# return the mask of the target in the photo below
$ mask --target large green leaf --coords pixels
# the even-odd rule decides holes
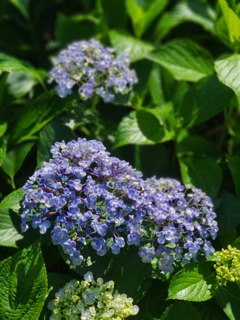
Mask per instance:
[[[33,245],[19,252],[0,263],[0,319],[23,320],[38,319],[46,297],[47,291],[47,280],[45,267],[41,252],[40,245],[33,244]]]
[[[187,155],[192,156],[201,156],[205,155],[206,156],[216,156],[216,157],[220,156],[220,152],[218,152],[215,147],[214,149],[214,144],[207,139],[200,135],[189,134],[189,136],[186,131],[186,135],[178,139],[177,148],[177,152],[179,156]]]
[[[215,69],[217,73],[219,80],[224,84],[229,87],[236,93],[239,102],[240,100],[240,76],[238,70],[239,72],[240,64],[240,55],[238,54],[234,54],[232,55],[223,57],[215,61]]]
[[[2,164],[3,160],[5,156],[6,150],[6,144],[3,137],[4,134],[7,129],[7,122],[0,122],[0,167]]]
[[[203,263],[193,264],[195,263],[190,264],[181,271],[174,275],[170,283],[168,294],[168,299],[187,300],[187,301],[198,302],[205,301],[211,299],[215,294],[217,289],[215,279],[212,273],[212,263]]]
[[[63,99],[59,98],[54,91],[50,91],[41,95],[35,100],[32,101],[23,108],[16,124],[10,131],[9,144],[18,144],[24,141],[36,140],[36,134],[46,125],[50,122],[68,106],[71,101],[70,97]]]
[[[240,198],[240,156],[233,156],[228,158],[228,166],[231,172],[235,187],[236,192],[239,198]]]
[[[2,167],[6,174],[11,178],[12,184],[14,187],[14,177],[15,175],[21,167],[27,155],[30,151],[33,145],[33,143],[26,143],[20,145],[6,153],[4,158],[3,160]]]
[[[123,33],[115,30],[111,30],[109,34],[111,43],[114,48],[119,52],[123,52],[127,54],[132,62],[135,61],[145,58],[148,52],[154,49],[153,45],[143,41],[137,39],[126,33]]]
[[[156,18],[163,10],[166,6],[168,4],[169,0],[161,0],[163,1],[155,0],[150,0],[152,1],[146,0],[139,1],[133,0],[126,0],[126,3],[127,11],[132,21],[133,26],[135,33],[137,37],[141,37],[141,36],[147,29]]]
[[[154,109],[150,109],[146,110],[142,109],[137,111],[137,119],[139,127],[143,134],[150,140],[157,142],[164,142],[173,139],[174,135],[174,132],[172,128],[173,123],[173,119],[171,119],[172,106],[170,103]]]
[[[4,143],[0,140],[0,166],[1,166],[5,156],[6,152],[6,147]]]
[[[0,122],[0,136],[1,138],[6,131],[7,127],[7,122]]]
[[[182,179],[185,184],[192,185],[201,189],[206,192],[210,196],[215,197],[218,193],[220,189],[222,182],[222,173],[221,169],[214,159],[206,156],[184,156],[179,158],[180,163],[181,173]]]
[[[178,80],[185,80],[194,82],[213,73],[213,62],[212,58],[208,52],[202,47],[196,43],[190,40],[186,39],[175,39],[162,46],[158,49],[152,52],[148,52],[147,58],[159,64],[171,72],[172,75]]]
[[[149,91],[151,96],[152,101],[155,105],[159,105],[165,103],[165,94],[163,88],[162,71],[160,66],[156,64],[154,64],[151,71],[148,82]]]
[[[37,157],[37,163],[38,167],[40,167],[44,161],[48,161],[51,157],[51,153],[50,150],[52,146],[55,142],[64,140],[67,142],[73,139],[74,137],[70,128],[64,125],[61,122],[53,121],[45,127],[40,133],[40,137],[38,146]]]
[[[18,72],[10,73],[7,80],[8,92],[16,98],[20,98],[25,95],[32,92],[32,89],[37,83],[38,82],[35,76],[31,73],[29,73],[25,71],[20,71]]]
[[[200,315],[196,309],[190,302],[186,301],[179,301],[166,308],[168,309],[166,309],[160,319],[161,320],[172,320],[176,319],[181,320],[201,320],[201,316]]]
[[[228,192],[223,192],[221,195],[221,202],[218,208],[218,213],[217,217],[219,226],[219,234],[224,234],[232,231],[233,228],[237,227],[240,223],[240,200],[238,199],[232,194]]]
[[[219,288],[219,289],[215,298],[218,303],[221,307],[230,320],[236,320],[240,319],[240,288],[235,284],[228,284],[228,286]]]
[[[129,144],[140,144],[138,145],[147,144],[153,144],[154,142],[150,140],[145,136],[144,135],[140,129],[138,123],[136,116],[136,111],[132,112],[127,116],[123,118],[118,127],[116,134],[116,139],[114,145],[114,147],[118,147]]]
[[[182,127],[191,127],[197,125],[210,119],[218,114],[226,108],[230,103],[230,101],[233,96],[233,91],[224,85],[220,83],[216,76],[214,75],[203,79],[194,84],[191,88],[186,94],[179,109],[177,111],[180,121],[182,121]]]
[[[221,7],[226,24],[228,29],[229,37],[230,40],[233,45],[235,45],[239,46],[240,42],[240,20],[238,16],[229,6],[227,1],[225,0],[219,0],[220,7]]]
[[[154,34],[154,38],[158,40],[162,39],[175,27],[184,22],[192,22],[201,25],[203,28],[212,33],[214,32],[216,13],[209,4],[200,0],[184,0],[182,1],[178,1],[173,9],[169,12],[165,12],[159,20],[156,27]]]
[[[28,67],[25,63],[9,55],[2,53],[0,53],[0,71],[3,72],[13,72],[26,71]]]
[[[0,245],[3,246],[13,247],[17,247],[17,241],[23,238],[22,234],[15,227],[20,225],[20,218],[10,210],[17,211],[18,211],[20,207],[19,203],[22,199],[24,194],[22,189],[18,189],[9,194],[8,196],[4,198],[0,204]]]
[[[102,4],[103,14],[106,22],[110,30],[112,28],[117,28],[126,29],[128,22],[128,18],[125,4],[123,0],[102,0]]]
[[[29,10],[30,0],[10,0],[10,4],[11,2],[22,14],[26,19],[29,19]]]
[[[0,53],[0,72],[6,72],[10,73],[21,72],[25,72],[30,74],[35,77],[40,84],[45,88],[45,83],[44,85],[43,77],[44,73],[40,69],[40,71],[34,68],[29,64],[14,57],[3,53]]]
[[[200,315],[202,320],[227,320],[226,316],[220,307],[214,299],[213,299],[200,303],[195,303],[194,306],[198,311]]]
[[[107,274],[108,278],[114,281],[115,285],[119,292],[124,293],[133,298],[135,302],[140,301],[144,296],[149,288],[151,281],[149,276],[151,272],[151,268],[150,264],[144,264],[138,254],[136,249],[132,245],[126,250],[122,250],[121,254],[115,256],[111,266],[111,270]]]

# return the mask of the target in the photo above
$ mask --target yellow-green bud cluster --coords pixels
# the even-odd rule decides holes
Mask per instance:
[[[109,281],[104,283],[102,278],[99,278],[95,281],[91,272],[89,272],[84,275],[84,281],[73,280],[68,283],[55,294],[55,300],[53,300],[48,304],[48,308],[53,311],[50,320],[106,320],[121,320],[137,314],[139,310],[138,306],[133,305],[133,298],[128,298],[126,294],[121,294],[116,290],[114,290],[114,281]]]
[[[240,281],[240,250],[230,245],[228,245],[227,249],[223,249],[220,251],[216,251],[213,255],[215,259],[216,263],[215,263],[214,267],[216,270],[216,279],[219,285],[224,286],[226,286],[228,281],[231,282],[236,282]]]

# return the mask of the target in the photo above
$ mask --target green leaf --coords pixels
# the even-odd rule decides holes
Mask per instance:
[[[46,297],[47,291],[47,280],[45,267],[41,252],[40,245],[33,244],[29,247],[19,252],[0,263],[0,297],[1,295],[0,304],[0,318],[4,319],[20,320],[38,319]]]
[[[201,317],[200,319],[205,320],[226,320],[226,316],[220,307],[214,299],[213,299],[200,303],[195,303],[194,306],[198,311]]]
[[[137,39],[133,37],[126,33],[119,32],[115,30],[111,30],[109,34],[111,43],[112,45],[119,53],[123,52],[127,54],[130,58],[131,62],[139,60],[145,58],[147,54],[150,51],[154,49],[154,46],[146,42]]]
[[[57,41],[63,46],[65,46],[71,42],[78,39],[87,39],[94,36],[96,25],[98,21],[95,17],[91,15],[77,14],[70,16],[59,13],[56,20],[55,35]]]
[[[174,133],[171,129],[171,117],[168,115],[172,107],[169,103],[158,108],[145,110],[137,110],[137,119],[139,127],[143,134],[150,140],[157,142],[164,142],[170,140],[174,137]],[[165,121],[169,120],[170,124]]]
[[[27,67],[27,65],[21,61],[9,55],[2,53],[0,53],[0,71],[3,72],[9,72],[9,73],[13,72],[26,71]]]
[[[196,135],[192,134],[188,136],[184,136],[179,142],[178,140],[177,148],[177,152],[179,156],[187,155],[192,156],[203,156],[201,155],[210,156],[219,156],[219,154],[214,147],[214,145],[207,139],[199,135]]]
[[[70,96],[64,99],[58,97],[55,93],[55,91],[50,91],[39,96],[28,104],[22,109],[17,122],[15,126],[11,128],[9,140],[9,144],[18,144],[24,141],[36,140],[36,135],[41,129],[55,118],[59,114],[64,111],[71,102],[72,98]]]
[[[179,109],[177,111],[179,119],[182,123],[182,127],[191,127],[197,125],[210,119],[218,114],[226,108],[229,104],[230,100],[233,96],[232,90],[220,83],[216,76],[214,75],[201,80],[192,86],[190,90],[186,94]]]
[[[7,123],[5,122],[0,122],[0,136],[1,138],[4,134],[7,128]]]
[[[33,74],[32,73],[28,73],[25,71],[21,71],[9,74],[7,81],[8,87],[8,92],[12,95],[17,98],[19,98],[31,92],[32,88],[37,84],[37,80]]]
[[[70,128],[62,124],[61,122],[53,121],[44,128],[40,133],[37,155],[37,163],[38,167],[40,167],[44,161],[48,161],[51,157],[52,155],[50,151],[51,148],[53,144],[57,141],[61,141],[63,140],[67,142],[73,139],[74,137],[72,133]]]
[[[169,151],[165,144],[159,143],[161,144],[149,145],[145,145],[141,146],[140,151],[141,166],[141,170],[144,176],[146,177],[150,177],[155,175],[158,176],[167,176],[171,174],[171,171],[169,170],[170,164],[171,166]]]
[[[0,166],[1,166],[5,156],[6,150],[6,143],[3,137],[3,136],[7,129],[7,123],[5,122],[0,122]]]
[[[128,16],[127,16],[125,4],[123,0],[102,0],[102,6],[104,17],[109,29],[116,28],[126,29],[128,22]]]
[[[224,234],[232,231],[233,228],[238,226],[240,223],[240,213],[239,215],[240,209],[240,200],[236,198],[233,194],[227,192],[223,192],[221,195],[221,202],[218,208],[218,216],[217,216],[219,227],[219,234]]]
[[[184,1],[178,1],[173,9],[173,10],[164,13],[158,22],[154,34],[154,38],[158,41],[162,39],[175,27],[184,22],[192,22],[200,25],[206,30],[212,33],[214,33],[216,13],[211,7],[208,3],[198,0],[193,1],[191,0],[186,0]]]
[[[148,310],[148,306],[145,300],[144,299],[137,304],[139,306],[139,310],[138,314],[134,316],[134,320],[159,320],[151,316]]]
[[[109,280],[113,280],[115,282],[115,286],[119,292],[124,293],[133,298],[135,302],[140,301],[144,296],[149,288],[151,281],[149,275],[151,272],[151,265],[142,263],[141,259],[138,254],[136,249],[132,246],[125,250],[122,250],[120,254],[114,257],[114,260],[111,266],[111,270],[107,274]]]
[[[35,77],[42,86],[45,89],[45,85],[43,80],[44,74],[45,73],[41,70],[34,69],[31,65],[16,58],[6,54],[2,53],[0,53],[0,72],[6,72],[11,73],[20,72],[24,72],[30,74]]]
[[[196,187],[201,189],[206,192],[209,196],[214,197],[218,194],[222,183],[222,173],[221,169],[214,159],[206,156],[184,156],[179,158],[181,171],[182,181],[183,179],[184,184],[188,184]]]
[[[226,24],[228,29],[229,37],[230,40],[233,45],[238,45],[239,47],[240,41],[240,20],[238,16],[228,5],[227,1],[225,0],[219,0],[220,7],[221,7]]]
[[[5,156],[6,152],[6,147],[0,140],[0,166],[1,166]]]
[[[154,62],[158,63],[163,67],[167,69],[177,80],[185,80],[194,82],[213,73],[213,62],[212,58],[208,52],[202,47],[196,43],[190,40],[186,39],[176,39],[162,46],[158,49],[152,52],[148,53],[147,58]]]
[[[6,87],[6,83],[8,75],[8,72],[3,71],[5,72],[0,72],[0,107],[1,107],[3,100],[5,92]]]
[[[187,301],[198,302],[205,301],[211,299],[215,295],[216,291],[216,284],[214,275],[212,273],[212,263],[208,262],[203,263],[192,263],[187,266],[181,271],[174,275],[170,283],[168,294],[168,299],[186,300]]]
[[[219,79],[222,83],[229,87],[234,91],[237,96],[239,103],[240,101],[240,85],[239,87],[240,79],[239,73],[238,71],[240,67],[240,55],[238,54],[234,54],[232,55],[223,57],[215,61],[215,69]]]
[[[0,204],[0,209],[11,209],[15,211],[18,211],[20,208],[20,201],[23,199],[24,193],[23,189],[20,188],[12,192],[3,199]]]
[[[199,320],[203,319],[201,318],[199,313],[196,309],[190,302],[186,301],[178,301],[168,307],[167,308],[164,312],[160,319],[161,320],[171,320],[176,319],[193,320]]]
[[[20,202],[23,198],[24,193],[22,189],[18,189],[9,194],[8,196],[4,198],[0,204],[0,245],[2,246],[13,247],[17,247],[17,241],[18,241],[23,238],[22,234],[15,227],[20,225],[20,218],[9,209],[11,209],[14,211],[18,211],[20,207]]]
[[[149,90],[151,97],[152,101],[155,105],[159,105],[164,103],[166,102],[165,99],[163,87],[162,72],[161,68],[159,65],[155,64],[154,63],[149,77],[148,84]]]
[[[240,303],[240,288],[235,284],[228,284],[228,286],[226,287],[220,287],[217,293],[215,298],[218,303],[221,307],[230,320],[236,320],[240,319],[240,307],[239,309]]]
[[[25,143],[11,150],[6,153],[2,164],[2,167],[6,174],[10,177],[12,182],[12,186],[14,187],[14,177],[15,175],[21,167],[27,155],[30,151],[33,145],[33,143]]]
[[[29,19],[29,8],[30,0],[10,0],[10,4],[11,2],[22,14],[26,19]]]
[[[126,3],[127,11],[132,21],[134,30],[137,37],[141,37],[142,35],[156,18],[164,9],[168,3],[170,1],[166,0],[158,1],[160,0],[145,1],[127,0],[126,1]]]
[[[216,22],[215,29],[216,34],[221,42],[223,42],[226,46],[232,50],[232,43],[230,42],[228,30],[225,20],[223,16],[220,16]]]
[[[240,237],[239,237],[235,239],[231,245],[233,246],[231,247],[234,247],[238,249],[240,249]]]
[[[232,176],[234,183],[236,192],[239,198],[240,198],[240,156],[235,156],[233,157],[229,157],[228,160],[228,166],[232,175]]]
[[[145,137],[141,131],[139,127],[138,122],[136,116],[136,112],[131,112],[129,115],[123,118],[118,127],[116,134],[116,139],[114,145],[115,148],[129,144],[136,144],[140,145],[145,144],[153,144],[153,141],[150,140]]]

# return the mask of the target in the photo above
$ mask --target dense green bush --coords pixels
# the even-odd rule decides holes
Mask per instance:
[[[201,319],[206,320],[240,319],[240,301],[239,262],[240,239],[239,235],[240,213],[240,2],[236,0],[178,0],[51,0],[1,0],[0,5],[0,221],[0,242],[1,250],[0,273],[0,319],[50,319],[50,311],[47,307],[57,291],[72,279],[80,280],[89,271],[107,281],[114,281],[116,290],[133,298],[134,304],[139,305],[139,313],[128,318],[143,320]],[[102,142],[113,157],[127,161],[134,168],[142,172],[144,181],[152,177],[177,179],[187,186],[187,190],[198,188],[212,198],[219,228],[217,237],[212,244],[217,253],[207,258],[200,255],[197,260],[185,265],[178,264],[172,273],[161,273],[154,260],[150,263],[142,263],[135,246],[124,247],[117,256],[109,252],[103,256],[97,255],[90,245],[86,245],[82,253],[88,262],[74,267],[61,247],[52,244],[50,230],[43,234],[30,226],[26,233],[21,230],[21,216],[25,207],[23,187],[28,179],[52,157],[50,150],[55,142],[78,140],[78,138],[94,139]],[[49,73],[57,60],[58,54],[74,41],[87,41],[94,38],[105,47],[113,47],[118,55],[125,53],[130,57],[130,69],[136,71],[138,81],[131,90],[116,93],[113,101],[106,103],[96,94],[87,100],[81,99],[76,89],[64,98],[58,97],[54,81],[49,81]],[[122,196],[119,186],[117,190],[113,196]],[[144,193],[144,188],[139,184],[137,192]],[[198,210],[203,205],[194,202]],[[150,231],[149,240],[154,235]]]

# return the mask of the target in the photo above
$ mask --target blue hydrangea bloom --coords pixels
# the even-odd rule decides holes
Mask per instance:
[[[41,169],[37,170],[24,186],[25,198],[23,202],[22,226],[22,232],[27,231],[29,223],[34,228],[39,228],[39,232],[43,235],[50,227],[53,244],[61,246],[74,265],[80,265],[85,258],[82,254],[83,246],[90,245],[101,257],[110,251],[114,254],[119,254],[122,248],[126,246],[134,245],[139,247],[139,255],[144,263],[149,263],[156,259],[160,270],[165,273],[173,271],[177,263],[188,264],[191,260],[196,260],[199,254],[203,254],[207,257],[211,255],[214,250],[208,238],[215,238],[218,230],[212,203],[205,193],[198,189],[187,189],[177,181],[172,179],[159,179],[153,178],[144,180],[141,173],[132,168],[128,163],[110,155],[101,142],[94,140],[89,141],[80,138],[76,141],[55,143],[51,149],[52,157],[50,161],[44,163]]]
[[[100,96],[106,103],[114,100],[116,92],[117,93],[125,94],[129,92],[137,81],[137,77],[134,70],[129,69],[129,58],[124,54],[117,56],[113,48],[105,48],[97,41],[93,39],[87,41],[77,41],[70,44],[66,49],[61,51],[56,60],[55,65],[50,72],[50,82],[55,80],[57,84],[56,89],[59,96],[64,97],[72,93],[73,87],[77,87],[81,99],[86,100],[92,98],[94,94]]]

